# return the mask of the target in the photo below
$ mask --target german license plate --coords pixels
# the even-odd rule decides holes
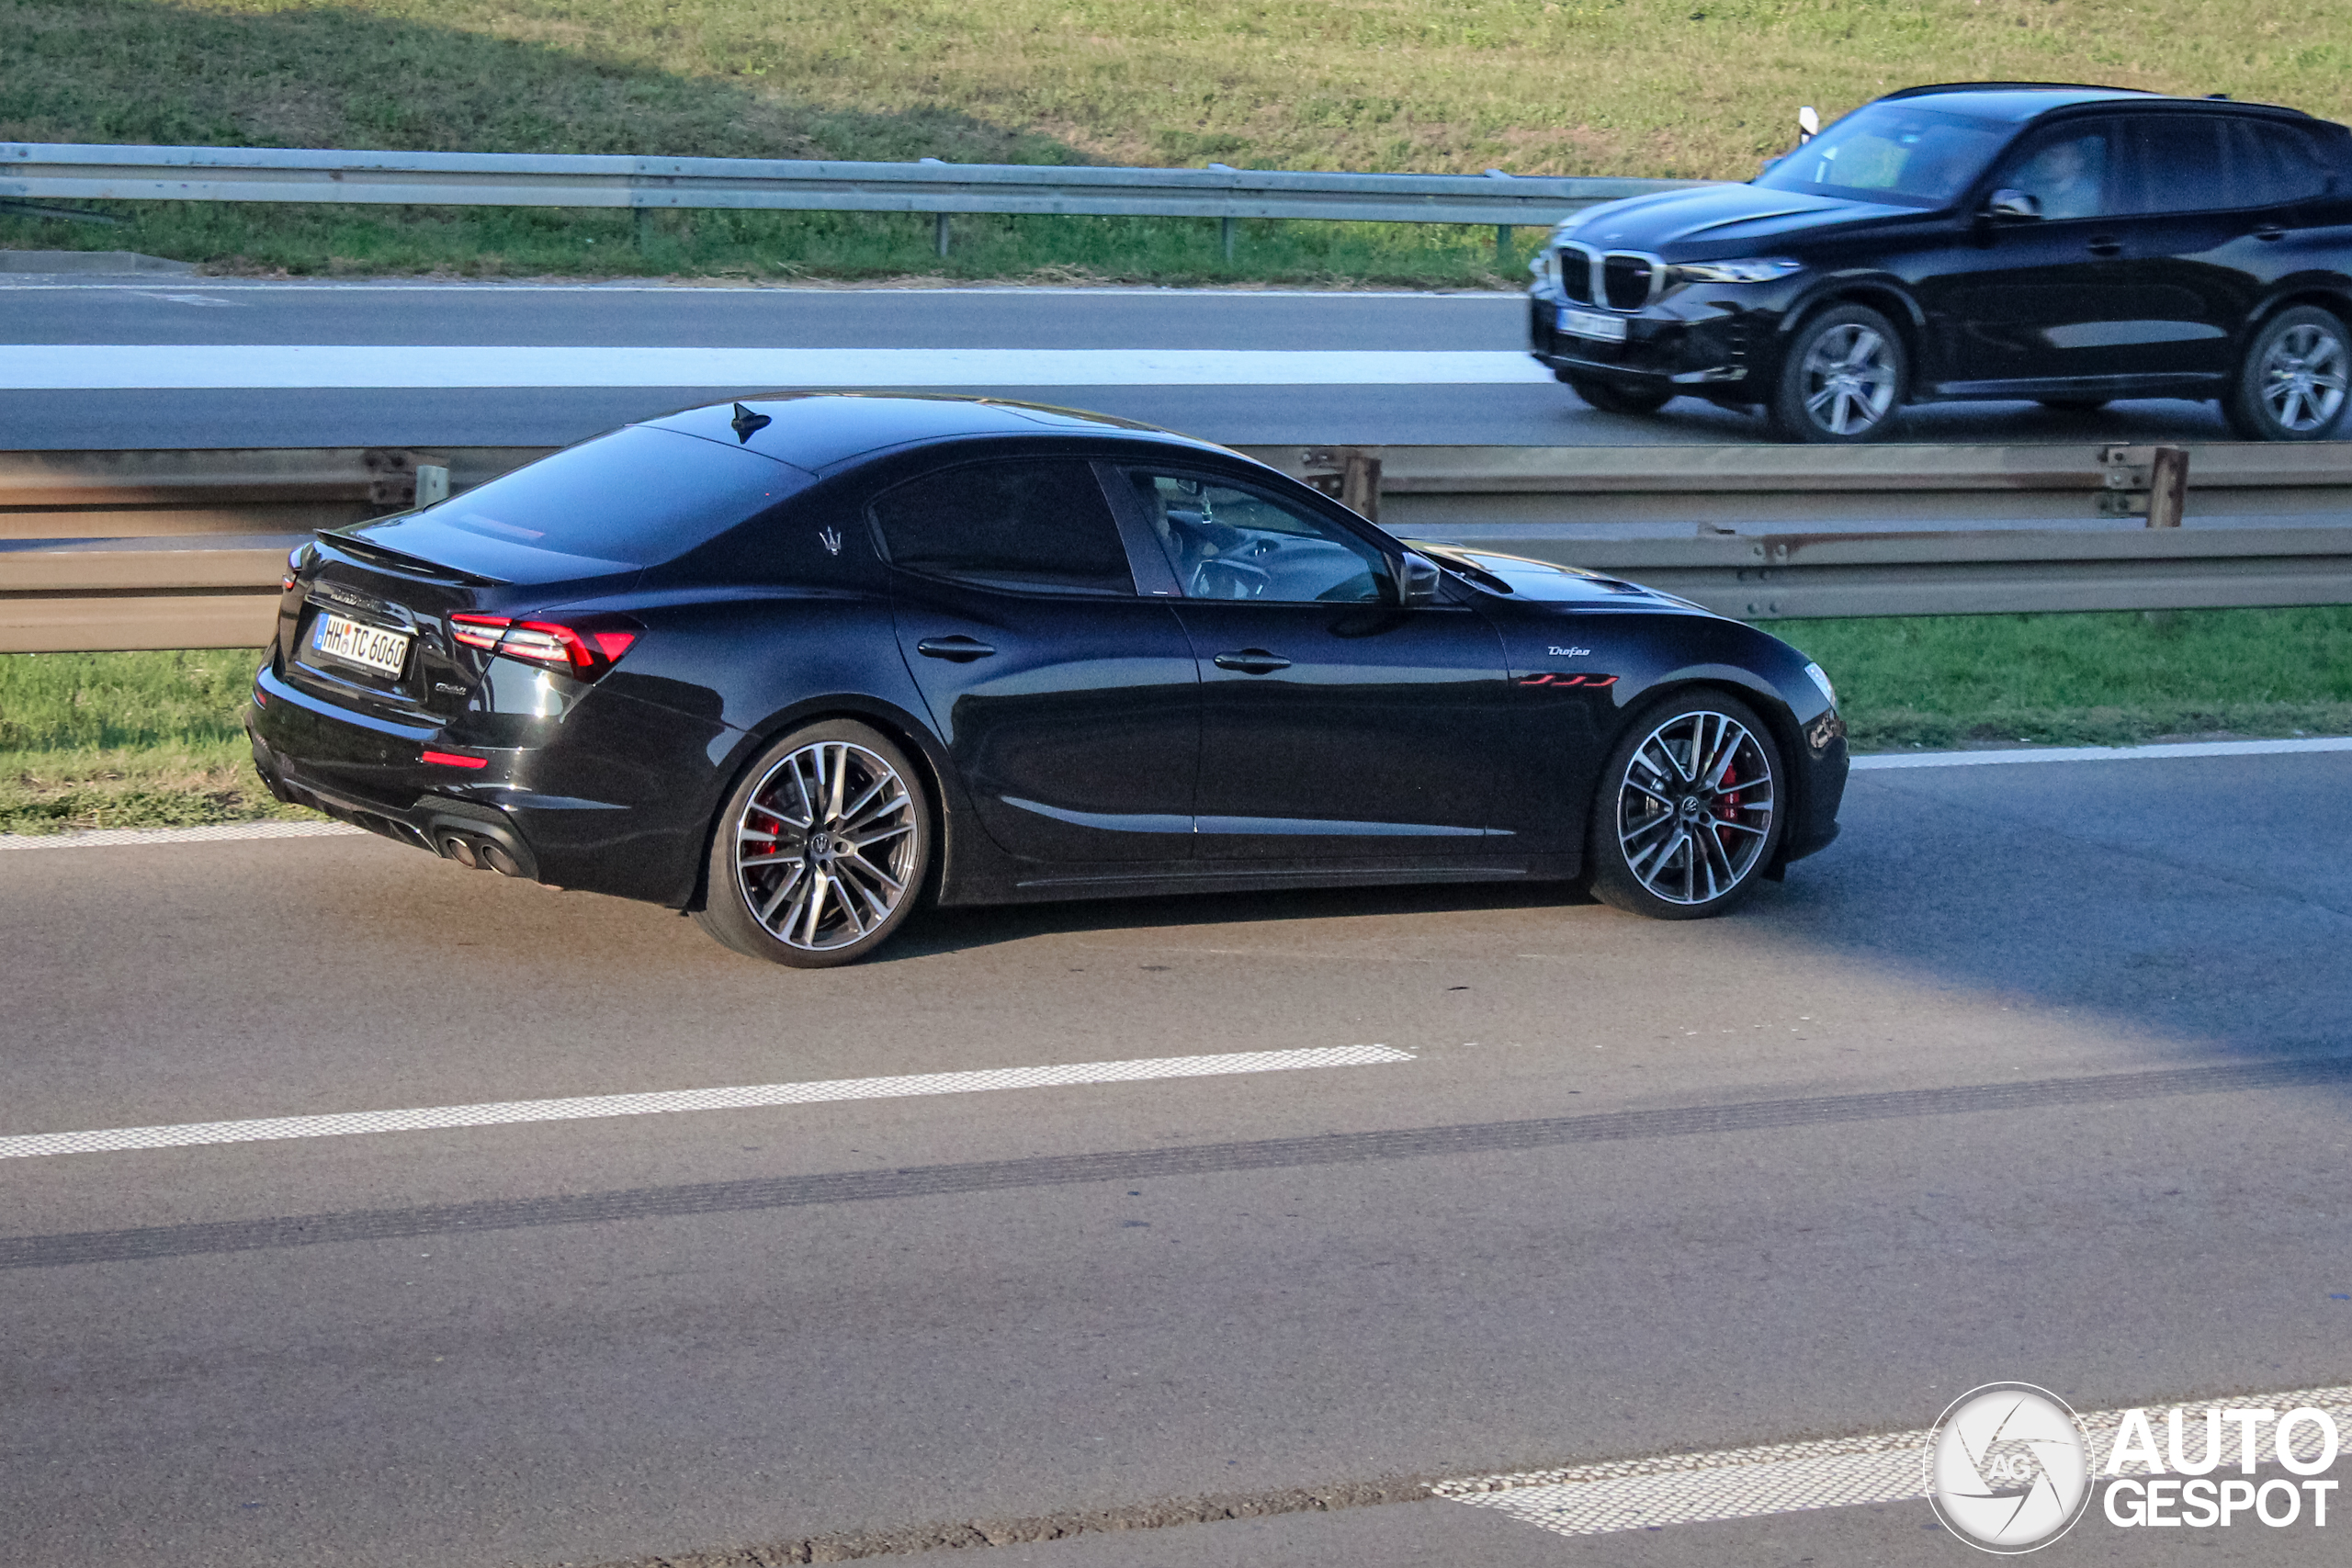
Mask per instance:
[[[337,615],[322,614],[317,619],[311,643],[316,651],[344,661],[397,677],[403,669],[411,638],[407,635],[360,624]]]
[[[1559,312],[1558,330],[1572,335],[1598,341],[1623,343],[1627,335],[1626,323],[1623,318],[1564,307]]]

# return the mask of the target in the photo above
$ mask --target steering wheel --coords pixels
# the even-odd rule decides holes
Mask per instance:
[[[1271,575],[1264,569],[1226,557],[1213,557],[1202,560],[1193,570],[1187,591],[1188,596],[1204,599],[1244,600],[1262,597],[1272,583]]]

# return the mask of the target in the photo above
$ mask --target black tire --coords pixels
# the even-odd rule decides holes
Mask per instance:
[[[1893,432],[1910,389],[1911,367],[1904,340],[1886,317],[1867,306],[1836,305],[1806,320],[1793,333],[1768,410],[1772,427],[1782,439],[1807,443],[1854,444],[1883,439]]]
[[[1750,897],[1777,852],[1784,830],[1785,773],[1777,741],[1750,707],[1724,693],[1701,690],[1660,703],[1637,716],[1610,755],[1594,798],[1588,849],[1591,893],[1614,908],[1657,919],[1690,919],[1723,914]],[[1755,800],[1760,782],[1766,798]]]
[[[1629,389],[1620,384],[1583,375],[1563,375],[1563,378],[1582,400],[1597,410],[1616,414],[1645,415],[1656,413],[1677,395],[1671,389]]]
[[[2086,414],[2098,412],[2105,408],[2110,400],[2095,398],[2045,398],[2036,400],[2044,409],[2056,412],[2073,414]]]
[[[2329,439],[2343,423],[2347,399],[2347,375],[2352,375],[2352,337],[2344,321],[2324,309],[2298,305],[2278,312],[2256,333],[2222,407],[2233,430],[2244,439],[2266,441],[2309,441]]]
[[[708,852],[707,902],[694,918],[706,932],[738,953],[792,967],[819,968],[855,963],[889,940],[919,902],[933,856],[931,807],[920,772],[899,746],[871,728],[850,720],[827,720],[796,729],[767,748],[729,795],[714,826]]]

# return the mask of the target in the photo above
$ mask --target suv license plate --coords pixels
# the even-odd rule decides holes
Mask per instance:
[[[1627,335],[1626,321],[1623,318],[1581,310],[1564,308],[1559,312],[1558,330],[1570,334],[1592,340],[1618,343],[1625,342]]]
[[[396,677],[403,669],[410,641],[409,636],[356,623],[334,615],[321,615],[315,626],[311,646],[319,653]]]

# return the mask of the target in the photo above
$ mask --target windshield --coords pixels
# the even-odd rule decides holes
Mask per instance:
[[[515,568],[481,564],[488,558],[528,551],[574,558],[592,565],[649,566],[670,560],[808,485],[813,476],[782,462],[673,431],[633,425],[560,452],[421,511],[347,530],[360,538],[429,559],[508,576]]]
[[[2006,124],[1884,102],[1868,105],[1841,118],[1758,176],[1752,184],[1760,187],[1857,200],[1925,208],[1943,205],[1962,195],[2006,141],[2012,128]]]

